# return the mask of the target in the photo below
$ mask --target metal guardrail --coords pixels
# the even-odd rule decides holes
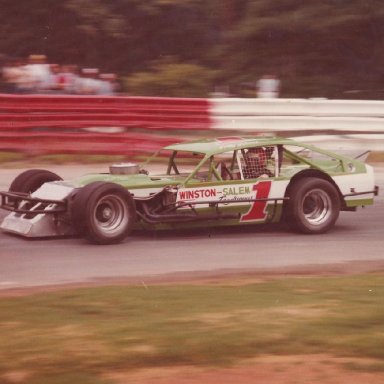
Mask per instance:
[[[213,99],[211,110],[213,129],[224,130],[240,129],[246,131],[267,131],[271,132],[300,131],[310,131],[323,132],[327,131],[342,132],[358,132],[365,133],[369,132],[384,133],[384,101],[334,100],[312,99],[248,99],[227,98],[223,99]]]

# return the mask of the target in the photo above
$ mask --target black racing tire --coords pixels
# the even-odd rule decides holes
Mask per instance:
[[[136,213],[134,201],[128,190],[117,184],[113,183],[99,181],[91,183],[80,189],[74,197],[71,210],[72,223],[78,233],[88,239],[91,243],[103,245],[119,243],[129,234],[136,220]]]
[[[28,194],[32,193],[42,186],[45,182],[58,181],[63,179],[56,174],[47,170],[39,169],[31,169],[23,172],[16,177],[11,184],[8,191],[13,192],[28,193]]]
[[[310,234],[318,234],[325,233],[333,227],[339,216],[341,205],[339,194],[335,186],[330,183],[329,181],[312,177],[299,180],[293,185],[289,192],[289,199],[285,216],[286,221],[291,228],[299,232]]]

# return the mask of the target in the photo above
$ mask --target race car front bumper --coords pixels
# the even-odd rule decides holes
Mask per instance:
[[[52,200],[33,197],[27,194],[11,192],[0,192],[1,200],[1,208],[11,212],[4,219],[0,226],[0,228],[4,231],[20,235],[26,237],[51,237],[72,235],[75,234],[71,224],[66,200]]]

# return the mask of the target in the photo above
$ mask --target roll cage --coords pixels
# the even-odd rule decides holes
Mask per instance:
[[[224,146],[220,148],[198,148],[177,146],[166,148],[168,161],[165,175],[179,176],[182,184],[205,182],[221,182],[229,179],[243,181],[249,179],[256,179],[260,177],[285,177],[290,178],[302,169],[312,169],[327,173],[336,174],[347,172],[353,172],[355,166],[343,157],[315,147],[295,142],[282,140],[281,142],[265,141],[258,143],[251,143],[241,142],[235,146]],[[252,156],[252,151],[259,152],[259,161]],[[223,175],[224,165],[227,170]],[[264,154],[260,155],[261,150]]]
[[[245,169],[252,168],[249,152],[254,148],[258,148],[264,151],[269,147],[270,156],[264,160],[268,167],[268,177],[278,177],[280,172],[284,150],[282,145],[272,145],[270,146],[261,146],[257,147],[241,148],[219,153],[212,154],[194,153],[190,153],[183,151],[174,150],[169,158],[166,175],[186,175],[185,184],[193,180],[210,181],[224,181],[223,175],[220,171],[223,162],[235,180],[244,180],[259,177],[257,176],[252,177],[246,175]],[[193,155],[200,155],[199,161],[195,166],[193,170],[188,174],[181,172],[179,163],[180,159],[191,159]]]

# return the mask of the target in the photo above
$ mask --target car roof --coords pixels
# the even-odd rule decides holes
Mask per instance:
[[[303,144],[290,139],[278,137],[259,136],[253,137],[227,136],[225,137],[209,138],[186,142],[178,143],[167,146],[165,149],[176,151],[183,151],[199,153],[210,155],[244,148],[260,146],[267,146],[281,144],[287,144],[304,146]]]

